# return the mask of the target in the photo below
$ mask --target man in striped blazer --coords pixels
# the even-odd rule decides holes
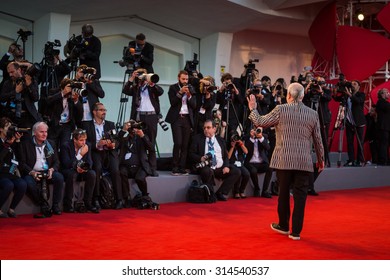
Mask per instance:
[[[287,100],[287,104],[278,105],[269,114],[262,116],[257,112],[255,99],[252,94],[248,99],[248,106],[250,110],[249,119],[257,126],[267,127],[274,126],[276,134],[276,146],[272,155],[270,167],[275,169],[279,187],[278,209],[279,223],[271,223],[271,228],[279,233],[287,235],[294,240],[299,240],[303,224],[305,206],[309,182],[309,174],[314,171],[313,166],[311,152],[313,143],[317,157],[317,163],[320,173],[324,167],[324,149],[322,143],[320,131],[320,126],[317,112],[303,104],[304,90],[303,86],[297,83],[293,83],[288,87]],[[289,192],[290,186],[293,190],[294,206],[292,217],[292,231],[290,235],[289,225],[290,219],[290,196]]]

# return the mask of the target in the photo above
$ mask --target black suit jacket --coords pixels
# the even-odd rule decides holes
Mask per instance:
[[[376,105],[376,110],[378,115],[377,119],[378,123],[377,124],[377,128],[383,130],[390,131],[390,102],[382,98],[379,98]]]
[[[351,96],[352,107],[351,111],[352,111],[353,118],[356,126],[361,126],[366,124],[366,118],[365,120],[364,110],[365,94],[362,92],[357,92]]]
[[[141,138],[137,136],[135,141],[137,154],[139,158],[141,166],[148,175],[152,175],[152,172],[148,159],[147,151],[151,151],[155,150],[153,145],[146,134]],[[118,133],[119,142],[119,156],[120,164],[125,164],[125,156],[127,152],[128,154],[128,143],[130,140],[130,134],[129,134],[125,136],[125,132],[123,130]]]
[[[269,163],[268,156],[267,152],[269,151],[270,147],[269,143],[268,138],[264,133],[263,136],[265,138],[263,142],[257,141],[257,147],[260,154],[261,159],[262,157],[263,162]],[[250,163],[249,161],[250,161],[253,156],[254,152],[254,147],[255,143],[253,143],[250,139],[246,139],[245,141],[245,145],[248,150],[248,152],[245,158],[244,164],[246,165]]]
[[[63,98],[61,92],[57,92],[52,94],[47,97],[47,103],[50,109],[49,112],[50,122],[50,126],[55,126],[59,125],[61,118],[61,114],[63,110],[63,102],[62,104]],[[69,115],[70,121],[73,128],[81,121],[83,109],[82,106],[82,102],[78,101],[76,105],[70,96],[67,100],[68,101]]]
[[[177,120],[179,119],[179,115],[182,104],[182,99],[185,94],[182,95],[178,92],[180,91],[180,87],[178,83],[174,84],[169,87],[168,95],[171,107],[169,109],[165,121],[171,124],[172,124]],[[192,95],[190,99],[187,99],[187,105],[189,113],[189,115],[192,127],[194,127],[194,111],[196,108],[196,103],[195,92],[192,86],[190,90]]]
[[[74,162],[77,161],[75,148],[73,140],[61,146],[60,152],[61,162],[61,169],[64,170],[69,169],[73,169],[74,167]],[[88,147],[88,151],[82,158],[83,161],[87,163],[92,167],[93,161],[92,163],[91,155],[91,151],[89,144]]]
[[[142,100],[141,99],[141,90],[139,86],[128,81],[125,85],[123,92],[125,94],[133,97],[132,99],[131,116],[130,114],[131,119],[136,120],[137,112],[138,107],[139,107]],[[147,86],[148,90],[150,99],[156,113],[156,114],[160,114],[160,105],[159,96],[163,95],[164,90],[159,86],[155,85],[151,88],[148,84]]]
[[[88,67],[92,67],[96,69],[96,77],[98,80],[101,76],[100,58],[101,50],[101,43],[100,39],[93,35],[89,38],[87,38],[83,39],[81,35],[80,35],[76,37],[82,43],[84,39],[83,47],[80,52],[79,59],[80,65],[83,64],[87,65]],[[87,42],[89,43],[85,43],[85,41]]]
[[[91,147],[91,151],[99,151],[96,146],[97,141],[96,140],[96,131],[94,123],[94,120],[91,121],[83,122],[83,127],[86,131],[87,135],[87,140],[90,145],[89,146]],[[111,130],[115,129],[115,125],[113,122],[109,121],[106,120],[103,127],[104,133],[106,133]],[[116,158],[118,157],[116,149],[111,149],[113,150],[107,150],[110,154]],[[115,147],[118,147],[118,142],[116,141]]]
[[[32,137],[21,142],[21,151],[20,156],[21,158],[19,166],[20,171],[22,176],[26,176],[30,172],[32,171],[34,166],[36,162],[36,149]],[[46,144],[44,151],[49,169],[53,168],[55,172],[59,170],[60,163],[58,157],[57,150],[54,142],[50,140],[45,140],[49,142],[53,150],[53,154],[49,155],[49,150]]]
[[[193,139],[191,146],[189,155],[192,162],[196,164],[197,163],[201,162],[201,157],[205,155],[206,141],[206,136],[203,134],[197,134]],[[224,139],[217,135],[215,136],[221,148],[222,154],[223,163],[222,168],[227,167],[229,167],[229,160],[228,156],[226,143]]]
[[[147,71],[147,73],[154,73],[154,70],[152,65],[154,60],[154,46],[147,42],[145,42],[145,44],[141,52],[140,63],[139,67],[146,69]],[[130,41],[129,44],[129,48],[133,48],[136,49],[136,41]]]
[[[34,78],[30,86],[23,89],[22,93],[22,97],[24,105],[26,109],[29,114],[33,118],[35,123],[42,120],[42,119],[35,106],[34,103],[38,101],[39,99],[38,85]],[[4,84],[0,94],[0,102],[6,102],[8,109],[10,103],[15,100],[16,93],[14,84],[12,80],[7,80]]]

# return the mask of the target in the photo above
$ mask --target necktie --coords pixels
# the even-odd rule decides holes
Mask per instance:
[[[211,141],[211,138],[209,138],[208,143],[208,154],[209,152],[212,156],[211,165],[213,167],[215,167],[217,163],[215,153],[214,146],[214,142]]]

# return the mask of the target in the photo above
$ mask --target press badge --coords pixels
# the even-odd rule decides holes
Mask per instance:
[[[11,159],[11,163],[17,166],[18,166],[19,163],[17,163],[19,162],[13,159]]]
[[[127,160],[131,158],[132,154],[133,153],[126,153],[125,156],[125,160]]]

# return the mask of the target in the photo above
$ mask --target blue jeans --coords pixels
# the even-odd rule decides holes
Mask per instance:
[[[53,184],[53,205],[60,204],[62,200],[62,196],[64,185],[64,178],[62,174],[60,172],[54,171],[52,175],[52,178],[47,181],[48,184]],[[22,178],[27,182],[27,193],[33,201],[35,203],[38,205],[41,205],[42,199],[40,196],[40,188],[37,181],[31,176],[27,175]]]
[[[14,196],[13,197],[10,205],[10,209],[15,209],[19,203],[22,199],[25,193],[27,188],[27,184],[26,181],[21,178],[0,178],[0,208],[2,207],[7,200],[12,191],[14,192]]]

